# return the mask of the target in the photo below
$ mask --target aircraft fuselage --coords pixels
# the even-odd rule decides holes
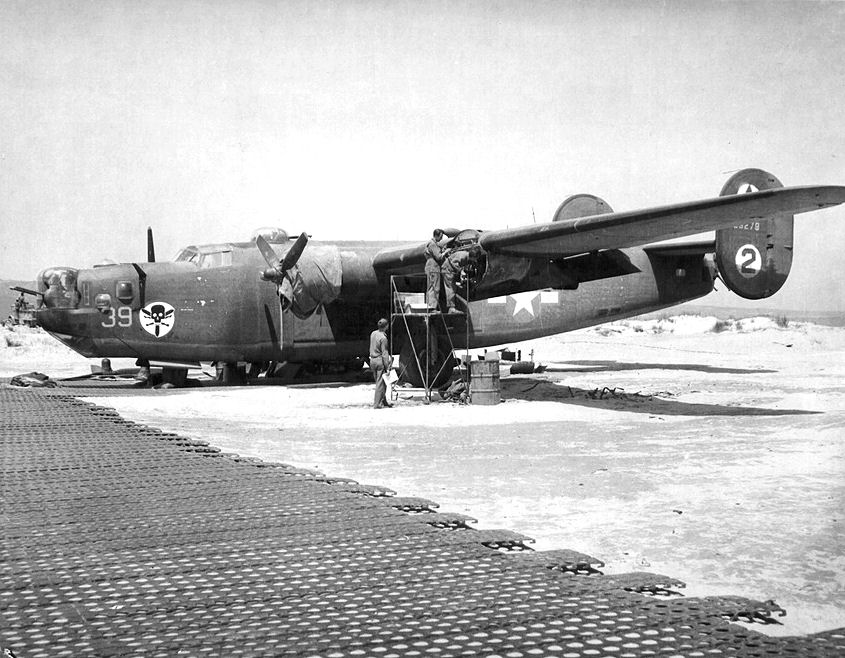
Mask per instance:
[[[304,318],[282,310],[275,286],[259,278],[266,265],[253,242],[195,248],[194,260],[100,266],[90,269],[55,268],[43,272],[38,283],[45,295],[45,306],[38,311],[39,323],[49,332],[86,357],[124,357],[177,362],[216,361],[234,362],[329,361],[366,357],[368,337],[379,317],[388,317],[391,309],[390,275],[372,266],[377,252],[396,245],[370,242],[311,243],[307,249],[323,249],[339,257],[343,282],[338,297]],[[501,256],[491,257],[466,309],[469,329],[451,336],[455,347],[465,347],[478,348],[552,335],[672,306],[705,295],[712,290],[714,269],[702,256],[666,256],[635,248],[558,260]],[[396,271],[406,290],[422,291],[425,283]]]

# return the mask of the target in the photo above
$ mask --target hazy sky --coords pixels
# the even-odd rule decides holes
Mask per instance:
[[[254,227],[273,224],[320,239],[361,238],[424,240],[434,225],[499,229],[548,219],[562,199],[575,192],[597,193],[619,211],[716,195],[731,171],[748,166],[769,169],[786,184],[845,184],[845,3],[797,2],[549,2],[300,2],[216,1],[0,2],[0,277],[32,279],[41,267],[145,259],[145,226],[153,225],[160,259],[186,244],[248,239]],[[794,273],[781,293],[766,304],[784,308],[844,310],[845,208],[798,217]]]

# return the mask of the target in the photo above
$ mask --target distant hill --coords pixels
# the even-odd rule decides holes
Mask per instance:
[[[650,314],[644,317],[656,317],[668,315],[690,314],[697,315],[710,315],[722,319],[739,319],[751,317],[768,316],[775,318],[782,317],[795,321],[809,322],[820,325],[838,327],[845,327],[845,313],[841,312],[808,311],[788,310],[755,306],[741,307],[713,306],[697,303],[687,303],[658,313]]]

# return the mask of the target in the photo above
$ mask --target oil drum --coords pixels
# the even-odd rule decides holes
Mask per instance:
[[[499,365],[499,361],[481,361],[477,360],[471,362],[471,377],[470,382],[471,404],[478,405],[493,405],[497,404],[501,401],[500,390]]]

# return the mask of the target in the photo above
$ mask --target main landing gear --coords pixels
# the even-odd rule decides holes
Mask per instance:
[[[403,341],[399,356],[399,380],[407,383],[414,387],[430,389],[438,388],[448,382],[453,373],[455,360],[452,354],[453,347],[450,340],[431,326],[428,331],[411,331],[412,336],[411,341],[407,340]]]

